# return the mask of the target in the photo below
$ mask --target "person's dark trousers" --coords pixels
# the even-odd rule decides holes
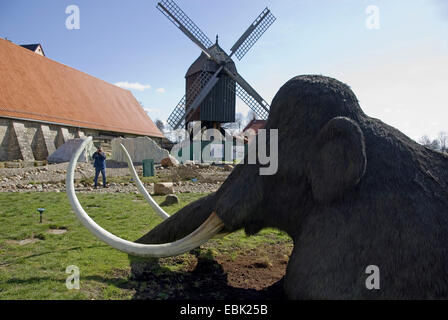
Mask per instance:
[[[101,172],[103,181],[103,187],[107,186],[106,185],[106,175],[104,167],[103,169],[101,169],[95,168],[95,176],[94,181],[94,185],[96,188],[98,184],[97,180],[98,180],[99,173]]]

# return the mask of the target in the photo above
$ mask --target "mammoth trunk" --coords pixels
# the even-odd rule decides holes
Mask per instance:
[[[210,216],[213,210],[214,199],[214,195],[210,195],[200,199],[188,205],[161,223],[156,227],[140,238],[135,242],[145,244],[156,244],[167,243],[179,240],[190,234],[205,222]]]

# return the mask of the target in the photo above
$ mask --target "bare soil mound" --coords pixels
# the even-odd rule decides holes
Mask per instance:
[[[135,289],[134,299],[207,300],[273,300],[284,299],[283,288],[283,279],[291,250],[291,248],[282,244],[266,245],[244,251],[236,257],[225,254],[213,258],[209,258],[196,251],[194,258],[187,262],[186,266],[180,271],[173,271],[164,266],[163,259],[148,261],[132,261],[130,279],[127,285]],[[183,265],[186,261],[179,257],[174,257],[165,262],[171,265],[178,263]]]

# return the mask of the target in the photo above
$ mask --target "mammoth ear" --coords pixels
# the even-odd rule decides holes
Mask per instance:
[[[329,121],[321,130],[316,138],[315,148],[310,160],[309,173],[314,198],[319,202],[324,203],[329,203],[341,196],[348,190],[356,186],[365,173],[366,167],[366,158],[364,136],[359,126],[351,119],[344,117],[336,117]]]

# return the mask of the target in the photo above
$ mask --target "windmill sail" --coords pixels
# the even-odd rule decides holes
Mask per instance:
[[[268,109],[264,106],[257,102],[252,95],[251,95],[245,90],[244,90],[237,82],[236,87],[232,86],[229,85],[229,88],[234,91],[239,98],[252,110],[254,111],[257,116],[260,120],[267,120],[269,113]]]
[[[226,69],[225,70],[231,78],[235,80],[237,84],[240,88],[240,90],[236,89],[237,95],[244,101],[249,105],[248,106],[252,108],[251,105],[255,106],[256,105],[259,112],[260,117],[265,114],[269,115],[269,105],[250,85],[244,78],[237,73],[233,73]],[[252,103],[248,103],[249,99],[245,95],[249,96],[251,101],[254,100],[257,104]],[[246,98],[242,98],[243,95]]]
[[[210,54],[208,50],[213,44],[211,41],[201,30],[182,10],[174,1],[170,0],[163,0],[158,3],[157,8],[192,41],[201,48],[202,51],[210,58]]]
[[[262,12],[249,27],[246,31],[235,44],[231,49],[231,57],[234,53],[240,61],[244,56],[252,47],[269,27],[273,24],[276,19],[269,9],[265,8]]]
[[[172,112],[167,120],[168,123],[175,131],[179,126],[184,125],[186,100],[186,95],[183,96],[183,97],[176,106]]]

